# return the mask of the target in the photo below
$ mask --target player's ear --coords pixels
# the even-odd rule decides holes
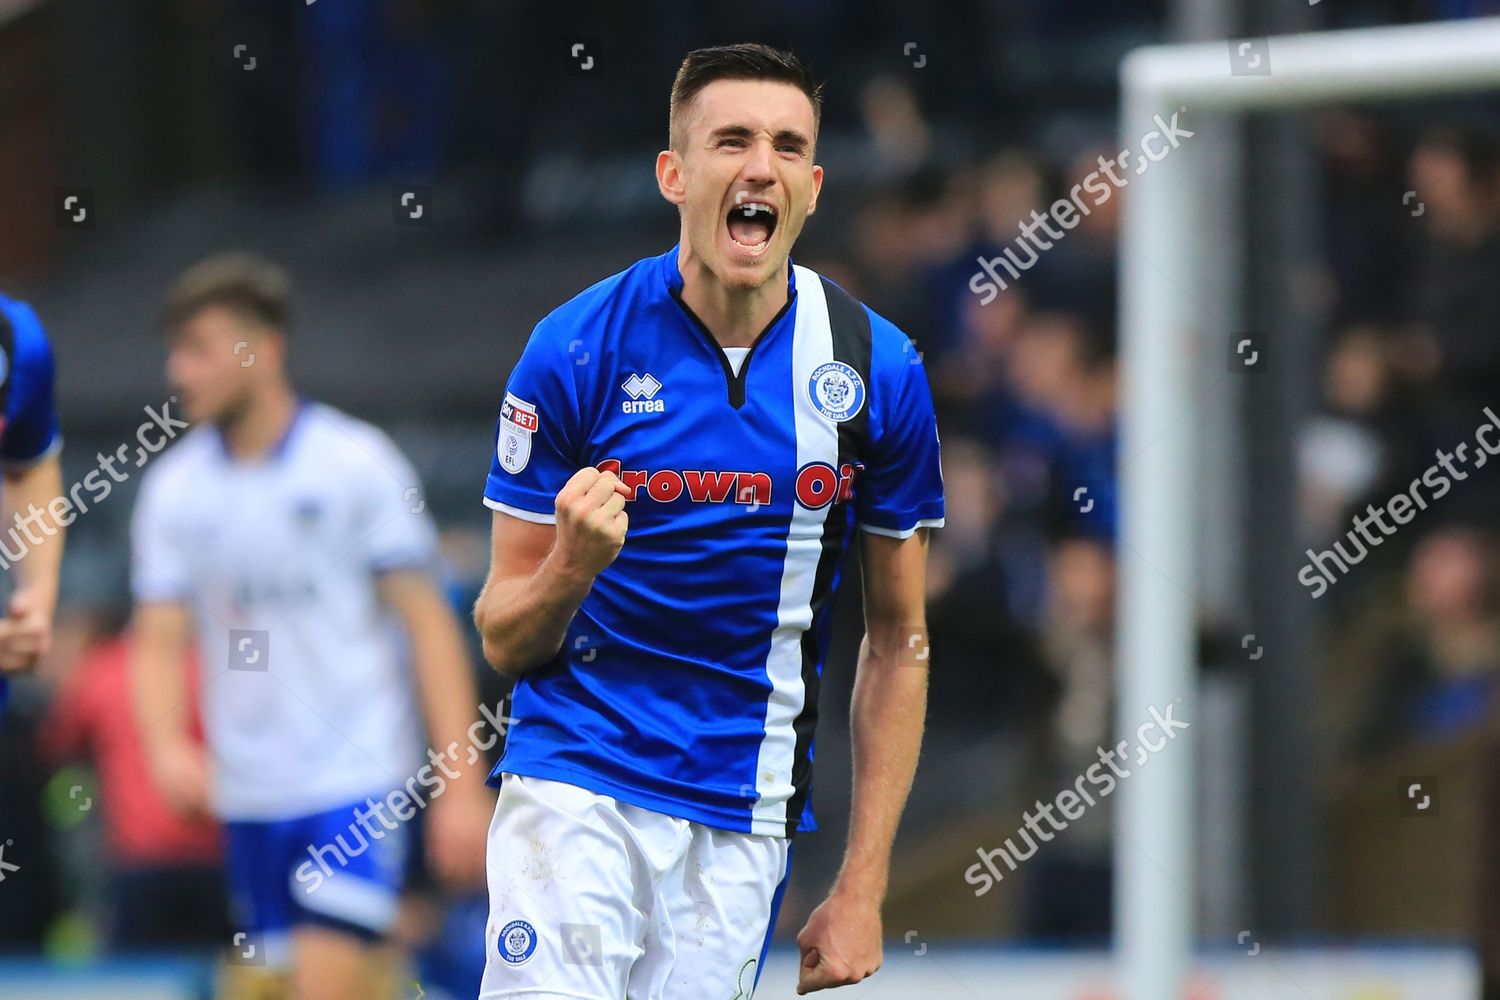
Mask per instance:
[[[656,163],[656,175],[660,192],[665,199],[671,203],[681,206],[685,201],[685,180],[683,176],[681,156],[674,150],[669,149],[659,152]]]
[[[824,171],[823,166],[815,164],[812,170],[812,187],[810,200],[807,213],[810,216],[815,213],[820,192],[824,177]]]
[[[257,331],[256,342],[251,345],[253,351],[240,359],[240,365],[247,367],[257,362],[257,353],[263,356],[265,362],[262,366],[265,371],[281,372],[285,370],[287,350],[287,338],[285,333],[278,329],[266,327]]]

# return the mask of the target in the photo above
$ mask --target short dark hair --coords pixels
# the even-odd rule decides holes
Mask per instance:
[[[182,274],[166,298],[161,322],[169,334],[204,309],[218,307],[229,309],[258,325],[286,333],[291,317],[292,284],[286,270],[268,260],[249,253],[229,253],[211,257],[197,263]]]
[[[669,137],[672,148],[679,149],[681,139],[680,116],[707,85],[718,80],[763,80],[785,83],[796,87],[808,97],[813,109],[815,138],[821,115],[822,85],[814,81],[807,69],[794,54],[761,43],[742,43],[732,45],[701,48],[688,53],[679,68],[672,87],[669,109]]]

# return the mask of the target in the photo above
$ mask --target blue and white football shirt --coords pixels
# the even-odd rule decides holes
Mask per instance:
[[[0,295],[0,463],[13,467],[27,465],[54,453],[61,445],[59,423],[54,401],[54,363],[51,348],[40,322],[28,305]],[[8,681],[0,676],[0,711],[8,699]]]
[[[802,266],[789,269],[789,301],[735,370],[726,354],[683,302],[675,247],[588,289],[540,321],[506,387],[485,495],[486,505],[527,521],[555,523],[555,495],[580,467],[613,470],[633,492],[627,537],[618,559],[596,579],[554,660],[525,676],[516,688],[507,747],[490,780],[508,772],[571,783],[646,808],[726,830],[790,837],[814,826],[808,799],[819,680],[831,629],[831,606],[854,527],[900,538],[943,521],[943,497],[933,405],[919,356],[905,335],[835,285]]]

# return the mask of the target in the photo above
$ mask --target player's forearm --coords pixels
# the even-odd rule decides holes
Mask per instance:
[[[63,494],[60,464],[55,454],[23,469],[6,473],[2,490],[5,530],[15,530],[26,543],[25,556],[13,564],[19,589],[29,592],[48,609],[55,607],[57,596],[65,528],[47,509],[50,503]]]
[[[851,708],[851,732],[853,756],[853,788],[849,840],[834,891],[860,894],[877,901],[883,899],[887,888],[890,856],[896,830],[910,790],[919,755],[926,711],[927,675],[925,656],[920,657],[894,634],[883,639],[867,637],[862,644]]]
[[[517,678],[551,660],[562,646],[568,626],[593,584],[593,577],[566,566],[553,551],[530,576],[493,581],[481,594],[475,606],[475,623],[480,633],[486,660],[501,673]]]
[[[442,754],[456,749],[457,756],[449,759],[465,760],[463,750],[470,727],[477,718],[478,696],[458,622],[445,604],[428,610],[423,620],[410,629],[413,648],[414,673],[431,747]],[[474,777],[472,771],[465,773],[464,782]]]
[[[174,650],[164,638],[151,634],[154,630],[150,623],[143,620],[153,612],[147,609],[137,616],[131,655],[131,700],[138,731],[148,754],[171,752],[189,737],[189,702],[184,673],[180,667],[182,650]]]

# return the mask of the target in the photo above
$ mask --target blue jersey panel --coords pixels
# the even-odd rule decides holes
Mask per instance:
[[[0,461],[23,463],[40,457],[56,447],[60,439],[59,423],[54,404],[54,378],[51,348],[36,314],[25,304],[0,295],[0,326],[8,328],[9,336],[0,338],[0,343],[7,343],[9,350],[0,352],[0,390],[5,397],[4,417],[0,424]],[[9,682],[0,677],[0,715],[9,699]]]
[[[9,356],[0,359],[0,383],[6,387],[5,425],[0,430],[0,459],[11,462],[24,462],[36,459],[55,447],[60,439],[59,423],[54,401],[54,363],[50,345],[39,321],[28,305],[0,296],[0,309],[14,334]]]
[[[681,301],[676,248],[591,288],[540,322],[505,388],[485,498],[490,507],[529,521],[555,522],[554,496],[580,467],[613,471],[630,490],[628,535],[618,558],[594,582],[553,661],[529,674],[516,687],[508,744],[497,770],[574,783],[637,805],[725,829],[789,836],[813,826],[808,797],[818,684],[830,637],[832,600],[856,523],[893,535],[942,522],[935,426],[924,374],[903,352],[904,336],[815,273],[797,267],[788,274],[788,305],[760,335],[736,376],[718,343]]]

